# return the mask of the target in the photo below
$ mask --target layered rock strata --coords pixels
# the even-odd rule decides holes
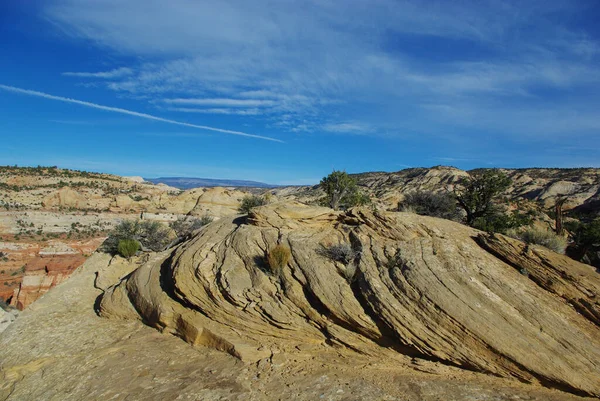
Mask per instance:
[[[540,284],[533,266],[530,276],[520,273],[505,248],[515,245],[510,241],[481,247],[476,230],[449,221],[402,213],[374,213],[365,209],[355,209],[342,213],[292,202],[274,204],[256,209],[247,217],[222,219],[203,228],[198,235],[172,252],[157,255],[115,286],[109,287],[99,303],[100,315],[112,318],[138,319],[162,331],[175,334],[192,344],[211,346],[249,362],[317,346],[327,345],[377,358],[404,355],[498,376],[515,378],[580,394],[600,396],[600,330],[595,320],[594,292],[600,280],[593,269],[547,251],[541,252],[542,257],[522,259],[531,265],[543,264],[543,269],[564,279],[549,287]],[[291,259],[283,268],[274,270],[266,263],[266,255],[279,243],[291,249]],[[355,257],[347,263],[332,261],[323,250],[334,244],[349,244]],[[572,306],[573,300],[593,304],[585,315]],[[566,279],[563,272],[570,269],[577,273]]]

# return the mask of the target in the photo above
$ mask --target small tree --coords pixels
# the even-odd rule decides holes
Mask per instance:
[[[345,171],[338,171],[334,170],[331,174],[321,180],[320,185],[327,195],[323,201],[323,203],[335,210],[337,210],[341,207],[347,208],[348,207],[364,205],[370,202],[370,199],[358,189],[356,179],[350,176]]]
[[[243,214],[247,214],[254,208],[260,206],[266,205],[267,201],[265,197],[254,195],[246,195],[242,200],[239,208],[239,212]]]
[[[587,223],[575,221],[566,223],[565,225],[572,233],[572,237],[574,244],[575,251],[570,254],[575,259],[581,261],[587,256],[592,263],[598,259],[598,255],[591,255],[596,250],[600,249],[600,217]]]
[[[123,257],[129,259],[137,253],[140,247],[139,243],[135,240],[131,239],[123,239],[118,241],[118,253]]]
[[[463,188],[459,189],[455,189],[455,195],[459,205],[466,213],[466,223],[472,227],[477,220],[486,219],[495,214],[498,214],[497,201],[499,197],[511,184],[511,179],[499,170],[493,169],[475,172],[461,182]]]

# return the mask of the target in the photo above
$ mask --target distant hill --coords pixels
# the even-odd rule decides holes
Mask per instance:
[[[214,179],[202,178],[178,177],[160,177],[158,178],[144,178],[144,180],[155,184],[162,183],[180,189],[188,189],[200,187],[241,187],[264,188],[274,188],[278,186],[265,183],[253,181],[241,180]]]

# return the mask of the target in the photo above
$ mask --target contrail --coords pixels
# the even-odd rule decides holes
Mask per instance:
[[[11,92],[17,93],[70,103],[76,104],[88,107],[112,112],[119,113],[161,122],[194,128],[228,134],[284,143],[284,141],[269,137],[250,134],[242,132],[206,126],[187,123],[163,118],[144,113],[141,113],[121,108],[111,107],[93,103],[64,97],[51,95],[46,93],[9,86],[0,84],[0,89]]]

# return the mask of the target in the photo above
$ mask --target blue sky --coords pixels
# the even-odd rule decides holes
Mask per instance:
[[[181,0],[36,0],[0,2],[0,134],[0,164],[49,165],[148,177],[177,176],[248,179],[274,183],[303,184],[316,183],[334,168],[350,172],[393,171],[416,166],[451,165],[461,168],[549,166],[568,167],[600,165],[600,1],[503,1],[305,0],[203,1]]]

